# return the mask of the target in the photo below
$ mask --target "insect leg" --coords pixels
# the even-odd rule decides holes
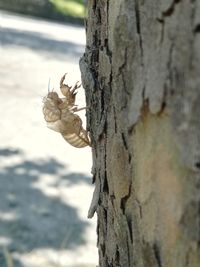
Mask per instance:
[[[75,107],[71,110],[74,112],[76,112],[87,109],[87,107],[85,107],[79,108]]]

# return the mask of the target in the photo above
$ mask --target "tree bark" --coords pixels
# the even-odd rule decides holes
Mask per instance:
[[[93,155],[93,174],[96,187],[89,213],[90,218],[96,210],[98,219],[97,231],[98,235],[99,266],[104,267],[146,266],[151,267],[198,267],[200,259],[200,95],[200,1],[178,0],[155,1],[135,0],[89,0],[88,5],[88,18],[86,22],[87,43],[85,53],[80,61],[83,85],[85,89],[88,109],[87,114],[87,125],[91,135]]]

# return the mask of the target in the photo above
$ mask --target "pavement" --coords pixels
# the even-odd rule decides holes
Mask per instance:
[[[97,265],[96,230],[96,216],[91,220],[87,220],[87,212],[92,197],[93,187],[91,183],[91,151],[90,147],[79,149],[72,147],[63,139],[61,135],[47,128],[42,113],[42,98],[47,94],[49,77],[51,81],[51,88],[59,90],[59,81],[62,75],[67,72],[66,82],[73,85],[80,77],[78,62],[80,57],[84,51],[85,39],[85,33],[82,27],[58,23],[49,22],[44,20],[20,16],[0,11],[0,160],[0,267],[93,267]],[[77,101],[81,108],[85,106],[84,91],[81,87],[77,96]],[[82,111],[81,116],[85,124],[85,115]]]

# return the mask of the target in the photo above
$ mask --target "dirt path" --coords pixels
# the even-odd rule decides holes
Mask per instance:
[[[60,77],[68,71],[68,82],[72,83],[81,78],[78,67],[78,60],[84,50],[84,28],[76,27],[16,16],[0,12],[0,112],[1,116],[0,125],[0,222],[0,267],[11,266],[8,261],[13,261],[13,267],[45,267],[94,266],[97,261],[96,238],[95,234],[96,220],[87,220],[87,211],[93,191],[91,184],[91,152],[89,148],[81,149],[73,148],[64,141],[60,135],[46,128],[41,111],[42,99],[47,92],[48,81],[50,76],[52,88],[58,88]],[[84,104],[83,89],[82,88],[77,99],[82,107]]]

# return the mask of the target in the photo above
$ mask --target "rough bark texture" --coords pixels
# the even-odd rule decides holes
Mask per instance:
[[[97,231],[98,235],[99,263],[101,267],[115,266],[182,267],[198,267],[200,259],[200,95],[200,0],[182,0],[148,1],[142,0],[88,0],[87,39],[86,51],[80,62],[83,83],[86,93],[86,99],[89,109],[87,113],[87,121],[93,145],[93,172],[96,189],[94,193],[93,201],[89,214],[90,218],[97,207],[98,222]]]

